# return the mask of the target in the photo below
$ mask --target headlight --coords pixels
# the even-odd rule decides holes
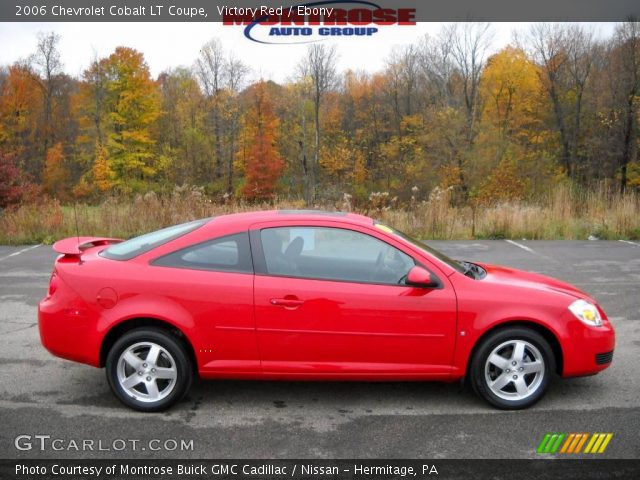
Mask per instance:
[[[579,320],[588,325],[598,327],[602,325],[602,320],[599,312],[596,306],[582,299],[574,301],[569,307],[569,309]]]

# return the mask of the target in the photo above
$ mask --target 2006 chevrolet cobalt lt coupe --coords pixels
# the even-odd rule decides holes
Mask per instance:
[[[123,404],[141,411],[160,411],[184,397],[196,373],[205,378],[317,380],[468,380],[476,393],[498,409],[524,409],[541,398],[555,372],[565,377],[594,374],[610,366],[614,347],[614,331],[601,307],[587,294],[570,285],[548,277],[499,266],[456,261],[390,227],[360,215],[311,211],[273,211],[227,215],[178,225],[128,240],[90,237],[69,238],[53,244],[57,257],[47,296],[39,303],[39,327],[43,345],[55,355],[106,369],[108,384]]]

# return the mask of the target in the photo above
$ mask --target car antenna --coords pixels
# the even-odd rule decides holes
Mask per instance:
[[[80,244],[80,238],[79,233],[78,220],[76,204],[76,199],[74,198],[73,206],[74,208],[74,215],[75,223],[76,233],[78,248],[79,250]]]

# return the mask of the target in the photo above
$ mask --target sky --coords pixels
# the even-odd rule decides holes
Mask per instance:
[[[261,78],[278,82],[286,81],[293,74],[295,67],[306,51],[306,45],[263,45],[245,39],[242,27],[224,26],[220,23],[156,23],[148,22],[132,23],[70,23],[0,23],[0,65],[7,65],[27,57],[35,50],[38,33],[53,31],[61,35],[60,49],[65,72],[78,78],[94,57],[108,56],[118,46],[127,46],[142,51],[154,77],[168,68],[193,65],[203,44],[215,37],[220,39],[225,49],[233,52],[252,68],[252,79]],[[443,24],[421,22],[414,26],[405,27],[395,26],[381,28],[379,32],[371,37],[354,37],[335,42],[339,56],[338,67],[340,71],[348,69],[372,72],[382,69],[387,58],[394,46],[410,44],[426,34],[437,34]],[[514,31],[526,32],[530,25],[526,23],[492,23],[493,39],[492,50],[497,51],[512,41]],[[588,24],[600,36],[607,37],[613,32],[615,24],[609,23]]]

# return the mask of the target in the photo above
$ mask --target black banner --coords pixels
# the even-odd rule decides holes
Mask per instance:
[[[5,460],[0,460],[0,479],[76,480],[126,480],[166,479],[197,480],[201,479],[276,480],[294,479],[368,480],[413,478],[421,480],[428,478],[461,479],[506,479],[510,480],[543,479],[565,480],[569,479],[640,478],[640,460],[457,460],[232,460],[32,460]]]
[[[227,9],[252,9],[253,17],[260,17],[273,10],[275,15],[297,11],[297,7],[364,9],[408,9],[416,11],[411,20],[419,22],[474,21],[507,21],[512,22],[535,21],[588,21],[592,22],[621,21],[640,16],[640,3],[636,0],[544,0],[528,1],[498,0],[402,0],[346,0],[342,2],[335,0],[236,0],[232,1],[192,0],[0,0],[0,22],[222,22]]]

